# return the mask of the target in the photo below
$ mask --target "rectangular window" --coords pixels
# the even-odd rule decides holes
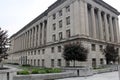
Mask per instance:
[[[56,23],[54,23],[53,26],[53,31],[57,30],[56,29]]]
[[[104,50],[103,49],[103,45],[99,45],[100,51]]]
[[[58,46],[58,52],[61,52],[62,50],[61,46]]]
[[[70,12],[70,6],[67,6],[66,8],[66,12]]]
[[[45,54],[45,49],[42,49],[42,54]]]
[[[91,45],[92,51],[95,51],[96,49],[96,45],[94,44]]]
[[[62,10],[59,11],[59,16],[62,16]]]
[[[36,66],[36,59],[34,59],[34,66]]]
[[[42,59],[42,67],[45,67],[45,61],[46,60]]]
[[[59,40],[62,40],[63,38],[62,32],[60,32],[59,35]]]
[[[52,37],[52,40],[55,41],[56,41],[56,37],[55,33]]]
[[[53,20],[56,19],[56,14],[53,14]]]
[[[62,28],[62,20],[60,20],[59,23],[59,28]]]
[[[51,48],[51,53],[54,53],[54,47]]]
[[[54,59],[51,59],[51,67],[54,67]]]
[[[36,51],[34,51],[34,55],[36,55]]]
[[[38,59],[38,66],[40,66],[40,59]]]
[[[38,50],[38,55],[40,55],[40,50]]]
[[[58,59],[58,66],[61,66],[61,59]]]
[[[70,23],[70,16],[66,17],[66,25],[69,25]]]
[[[103,65],[104,63],[103,58],[100,59],[100,64]]]
[[[69,38],[70,38],[71,34],[70,33],[70,29],[68,30],[66,30],[66,37]]]

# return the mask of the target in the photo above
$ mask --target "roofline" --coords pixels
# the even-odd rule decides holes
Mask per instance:
[[[21,29],[10,37],[11,38],[15,36],[20,33],[20,32],[24,30],[30,26],[34,23],[36,22],[45,16],[47,16],[50,11],[51,11],[66,1],[68,0],[57,0],[57,1],[53,3],[50,7],[49,6],[47,10],[46,10],[41,14],[34,19]],[[120,15],[120,12],[119,12],[114,8],[102,0],[92,0],[95,2],[99,4],[113,12],[117,15]]]
[[[117,15],[120,15],[120,12],[116,9],[102,0],[92,0],[95,2],[99,4],[113,12]]]

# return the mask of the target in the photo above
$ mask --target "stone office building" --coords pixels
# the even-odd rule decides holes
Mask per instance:
[[[118,16],[120,13],[115,9],[113,7],[106,3],[102,0],[58,0],[53,4],[44,12],[24,27],[19,31],[10,37],[11,46],[8,52],[9,53],[8,62],[10,63],[29,64],[33,66],[52,67],[58,67],[70,65],[74,65],[73,64],[72,62],[67,62],[63,59],[62,55],[63,49],[63,45],[66,43],[81,42],[85,47],[89,49],[89,51],[88,58],[86,62],[78,62],[75,64],[79,66],[83,65],[94,66],[99,66],[105,64],[105,58],[101,50],[105,47],[107,43],[114,44],[117,49],[119,50],[119,41],[120,43],[119,36],[119,31]]]

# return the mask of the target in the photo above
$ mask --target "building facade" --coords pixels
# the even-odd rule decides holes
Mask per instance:
[[[99,66],[105,64],[105,58],[103,54],[102,49],[108,44],[106,43],[114,44],[116,48],[118,48],[119,51],[119,46],[120,41],[119,34],[119,29],[118,16],[120,13],[115,9],[106,3],[102,0],[57,0],[55,3],[50,6],[47,10],[32,21],[15,34],[14,35],[10,37],[10,41],[11,45],[9,51],[8,62],[10,63],[29,64],[33,66],[50,67],[57,67],[73,65],[73,63],[71,62],[67,62],[63,59],[62,55],[63,49],[63,45],[67,43],[74,43],[81,42],[89,51],[88,58],[86,62],[77,62],[76,65],[79,66],[83,65],[84,66],[88,65],[89,66]]]

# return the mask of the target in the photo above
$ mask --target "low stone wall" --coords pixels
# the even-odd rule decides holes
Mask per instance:
[[[12,69],[6,69],[4,70],[0,70],[0,80],[13,80],[13,76],[17,75],[16,74],[16,70]]]
[[[74,76],[81,76],[79,77],[89,76],[93,75],[93,70],[92,69],[88,67],[86,67],[78,68],[80,67],[76,68],[71,68],[67,67],[69,68],[63,68],[63,70],[67,72],[68,71],[72,71],[74,74]]]
[[[17,75],[13,77],[13,80],[43,80],[56,79],[65,78],[74,76],[73,72],[70,71],[70,72],[57,73],[45,74],[37,74],[23,75]]]
[[[118,66],[116,64],[115,66],[111,66],[107,68],[101,69],[99,69],[93,70],[93,74],[97,74],[109,72],[118,71]]]

